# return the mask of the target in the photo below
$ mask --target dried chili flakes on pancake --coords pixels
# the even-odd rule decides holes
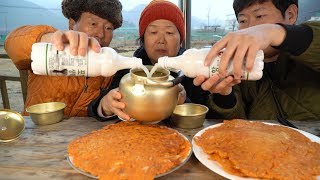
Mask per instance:
[[[210,159],[217,161],[222,165],[225,171],[238,176],[259,178],[264,179],[315,179],[320,173],[320,144],[311,141],[302,134],[292,129],[286,127],[274,125],[268,125],[261,122],[254,122],[242,120],[234,120],[230,121],[226,121],[219,127],[206,130],[201,136],[195,137],[195,142],[203,151],[209,155]]]
[[[189,141],[182,136],[175,130],[163,126],[155,125],[144,125],[133,122],[120,122],[120,123],[109,125],[100,130],[94,131],[76,139],[71,142],[68,147],[68,154],[74,166],[97,177],[100,179],[152,179],[157,175],[167,172],[177,166],[189,156],[191,149],[191,145]]]

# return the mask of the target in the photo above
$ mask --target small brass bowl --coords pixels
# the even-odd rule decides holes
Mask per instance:
[[[191,103],[184,103],[186,104],[178,105],[176,107],[172,115],[171,114],[171,119],[175,126],[179,128],[187,128],[185,129],[197,128],[202,127],[205,120],[206,113],[208,112],[208,107],[207,107],[203,105]]]
[[[66,104],[62,102],[51,102],[47,103],[43,103],[30,106],[26,108],[26,110],[29,114],[33,122],[37,125],[47,125],[57,123],[63,120],[64,116],[64,109],[66,106]]]
[[[25,123],[24,119],[19,113],[12,110],[6,109],[0,109],[0,142],[8,142],[17,139],[22,133],[25,127]]]

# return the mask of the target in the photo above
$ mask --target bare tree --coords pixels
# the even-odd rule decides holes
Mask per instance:
[[[236,19],[232,19],[230,20],[230,24],[232,27],[232,31],[235,31],[236,26],[237,28],[237,24],[238,24]]]
[[[210,16],[211,8],[212,7],[208,6],[207,11],[207,27],[210,27]]]

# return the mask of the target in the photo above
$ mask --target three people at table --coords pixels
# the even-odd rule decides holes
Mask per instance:
[[[221,49],[226,48],[221,60],[220,70],[218,74],[207,79],[200,76],[195,78],[192,82],[207,92],[195,99],[205,104],[208,99],[208,105],[220,118],[229,119],[235,118],[254,119],[277,119],[320,120],[320,108],[316,105],[320,98],[320,78],[319,74],[320,64],[319,22],[306,22],[300,25],[295,25],[298,14],[298,0],[284,1],[234,0],[233,6],[239,25],[239,31],[229,33],[212,47],[206,59],[208,65]],[[116,89],[119,79],[114,80],[115,86],[108,86],[110,78],[92,78],[90,83],[99,84],[96,89],[90,90],[89,78],[83,78],[81,83],[81,78],[77,78],[76,84],[82,84],[77,89],[78,98],[74,93],[61,95],[59,85],[43,86],[38,80],[35,84],[31,83],[36,75],[30,73],[27,105],[34,99],[43,99],[34,92],[36,88],[50,90],[57,88],[56,94],[48,94],[42,101],[69,99],[80,99],[66,109],[69,116],[85,115],[88,102],[98,95],[98,87],[106,90],[90,104],[90,115],[100,118],[115,114],[125,119],[130,118],[121,112],[122,106],[114,107],[110,103],[120,98]],[[183,51],[180,46],[184,36],[177,20],[161,18],[154,19],[139,27],[142,46],[135,52],[135,56],[143,58],[145,64],[154,64],[160,52],[170,55],[180,55]],[[80,43],[74,43],[75,53],[83,54],[89,43],[92,48],[98,51],[100,47],[95,38],[99,39],[98,35],[87,33],[88,34],[72,31],[63,32],[58,30],[52,37],[58,45],[62,42],[76,42],[73,37],[78,37]],[[264,77],[258,81],[241,81],[240,78],[242,65],[245,60],[246,70],[250,71],[254,62],[254,55],[260,49],[264,50],[265,58]],[[108,0],[109,6],[115,6],[117,11],[109,11],[105,8],[105,16],[101,16],[96,12],[90,12],[82,13],[96,16],[101,20],[106,20],[110,26],[110,30],[121,26],[122,19],[121,12],[121,4],[117,1]],[[153,33],[152,28],[158,32],[162,29],[168,37],[172,35],[176,44],[169,50],[162,49],[158,53],[152,53],[152,41],[148,39]],[[17,43],[9,42],[16,39],[15,31],[8,36],[6,43],[6,50],[19,69],[26,69],[30,67],[30,60],[25,63],[16,63],[24,59],[31,59],[25,54],[22,58],[14,54],[14,47],[18,47]],[[45,30],[29,31],[28,34],[36,33],[32,37],[33,41],[28,44],[29,51],[24,51],[29,55],[31,44],[46,38],[43,34],[56,31],[52,27],[43,26]],[[69,21],[70,29],[81,31],[88,30],[88,24],[81,24],[81,20],[65,14]],[[184,101],[183,91],[193,91],[189,82],[181,89],[180,104]],[[234,70],[234,76],[226,76],[226,69],[231,59]],[[76,78],[74,77],[42,77],[46,80],[50,78]],[[70,84],[71,80],[61,81],[60,85]],[[108,42],[99,41],[101,46],[110,45]],[[162,23],[171,25],[163,29],[160,27]],[[86,93],[85,100],[78,97]],[[179,13],[171,14],[169,15],[180,17]],[[142,14],[141,19],[150,19]],[[198,89],[194,92],[204,92]],[[190,97],[198,96],[192,93]],[[207,97],[204,101],[200,98]],[[151,46],[145,46],[150,42]],[[152,2],[146,9],[152,5]],[[208,92],[211,93],[208,98]],[[151,29],[149,34],[148,28]],[[87,84],[89,88],[85,88]]]

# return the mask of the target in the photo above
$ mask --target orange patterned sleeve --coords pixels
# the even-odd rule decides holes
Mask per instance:
[[[39,42],[43,34],[44,34],[57,31],[56,30],[56,29],[50,26],[44,25],[37,25],[35,26],[27,25],[18,28],[9,33],[5,41],[5,49],[8,55],[12,60],[16,67],[20,70],[27,70],[31,69],[31,62],[30,58],[31,54],[31,48],[33,43]]]

